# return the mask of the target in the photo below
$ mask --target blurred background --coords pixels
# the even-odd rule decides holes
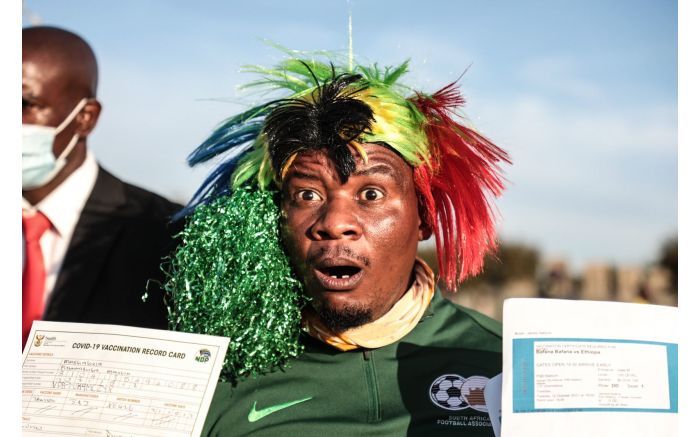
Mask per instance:
[[[678,152],[677,143],[677,2],[656,0],[431,1],[426,2],[351,0],[243,1],[123,0],[116,2],[93,0],[24,0],[23,25],[54,25],[79,33],[94,47],[100,68],[98,95],[104,109],[89,145],[101,163],[120,178],[185,203],[211,168],[188,168],[185,158],[220,121],[254,103],[257,97],[236,88],[255,77],[238,71],[245,64],[269,66],[284,58],[284,54],[264,42],[269,40],[297,50],[331,50],[343,55],[349,49],[348,16],[352,16],[352,49],[359,62],[394,65],[411,58],[407,85],[429,93],[459,78],[467,103],[463,111],[474,127],[510,153],[514,164],[506,168],[507,192],[498,199],[500,250],[487,259],[484,274],[468,281],[450,298],[500,319],[503,298],[521,296],[615,300],[677,305]],[[421,255],[434,265],[432,241],[421,245]]]

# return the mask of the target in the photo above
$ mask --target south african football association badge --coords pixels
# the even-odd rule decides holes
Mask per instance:
[[[469,408],[482,412],[488,412],[484,396],[484,388],[489,379],[483,376],[476,375],[465,378],[457,374],[445,374],[435,379],[429,389],[429,395],[432,402],[437,406],[444,409],[452,411],[463,410]]]

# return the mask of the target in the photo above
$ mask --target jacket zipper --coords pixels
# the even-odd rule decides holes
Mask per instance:
[[[366,380],[368,392],[368,423],[375,423],[381,421],[381,413],[379,395],[376,372],[372,352],[373,351],[365,349],[363,352],[363,364]]]

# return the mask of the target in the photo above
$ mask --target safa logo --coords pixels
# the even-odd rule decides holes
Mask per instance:
[[[211,354],[209,350],[207,349],[200,349],[198,354],[195,358],[195,361],[200,362],[206,362],[210,360]]]
[[[437,406],[444,409],[454,411],[462,410],[469,408],[482,412],[487,412],[486,403],[484,397],[484,388],[489,379],[485,377],[476,375],[466,378],[456,374],[446,374],[435,379],[431,385],[429,391],[429,395],[432,402]]]

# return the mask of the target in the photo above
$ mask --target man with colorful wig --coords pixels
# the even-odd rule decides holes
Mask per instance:
[[[502,370],[500,324],[474,311],[457,306],[441,296],[433,270],[416,256],[418,242],[435,236],[440,277],[448,292],[454,292],[461,281],[481,271],[484,255],[496,245],[491,199],[504,189],[498,164],[509,161],[506,153],[462,122],[456,111],[464,103],[454,82],[432,94],[414,92],[397,82],[407,71],[407,62],[395,68],[340,67],[322,62],[292,58],[273,69],[250,68],[264,77],[252,85],[270,87],[284,94],[224,121],[190,156],[192,166],[219,156],[221,162],[195,196],[188,209],[182,244],[169,260],[167,288],[172,296],[171,329],[231,337],[231,342],[203,435],[439,435],[493,436],[484,399],[484,384]]]

